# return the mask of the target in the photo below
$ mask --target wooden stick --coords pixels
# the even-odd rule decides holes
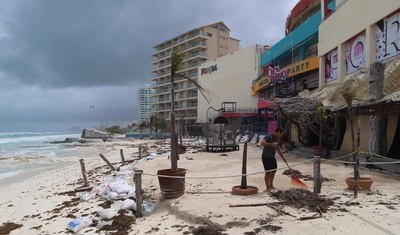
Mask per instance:
[[[107,163],[107,164],[114,172],[116,170],[112,164],[101,154],[98,155]]]
[[[316,215],[310,216],[300,217],[299,220],[310,220],[311,219],[322,218],[322,216],[321,215],[317,213]]]
[[[84,184],[83,186],[89,186],[87,178],[86,173],[84,162],[84,160],[82,159],[78,160],[80,161],[80,164],[83,178]]]
[[[257,203],[253,204],[230,204],[229,207],[250,207],[263,206],[267,206],[271,204],[269,203]]]
[[[255,204],[230,204],[229,207],[248,207],[263,206],[267,206],[276,211],[295,218],[297,217],[293,215],[280,209],[275,208],[271,203],[257,203]]]
[[[123,152],[123,149],[120,149],[121,160],[121,164],[124,165],[125,165],[125,160]]]

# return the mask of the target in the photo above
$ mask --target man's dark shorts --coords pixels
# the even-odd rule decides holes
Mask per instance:
[[[275,157],[268,157],[262,156],[262,160],[265,172],[266,171],[272,170],[275,169],[276,171],[277,167],[277,162]]]

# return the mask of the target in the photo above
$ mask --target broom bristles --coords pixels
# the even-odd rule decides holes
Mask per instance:
[[[291,183],[302,188],[307,189],[308,189],[307,185],[305,184],[299,179],[295,176],[292,176],[292,180]]]

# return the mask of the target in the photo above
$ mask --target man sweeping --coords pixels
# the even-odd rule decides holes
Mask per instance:
[[[276,152],[276,148],[278,148],[278,138],[281,138],[284,134],[284,129],[281,127],[277,127],[275,131],[272,133],[267,134],[263,139],[261,143],[261,146],[263,146],[262,159],[263,165],[266,172],[264,177],[266,186],[266,191],[269,192],[275,189],[274,185],[273,187],[273,182],[277,167],[277,162],[275,156]]]

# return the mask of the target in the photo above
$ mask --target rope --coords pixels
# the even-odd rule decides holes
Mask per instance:
[[[253,175],[271,172],[288,168],[290,168],[286,166],[283,167],[266,171],[257,172],[245,174],[232,175],[220,176],[169,176],[153,174],[143,173],[143,175],[159,177],[170,178],[175,178],[198,179],[213,179],[222,178],[239,177]],[[296,164],[291,165],[290,167],[294,166],[303,164],[309,161],[313,160],[314,159],[310,159]]]
[[[359,164],[364,164],[368,165],[369,164],[376,165],[391,164],[399,164],[400,162],[400,161],[395,161],[393,162],[359,162]],[[351,161],[333,161],[336,163],[352,164],[356,164],[355,162]],[[329,160],[323,159],[321,160],[327,161]]]

